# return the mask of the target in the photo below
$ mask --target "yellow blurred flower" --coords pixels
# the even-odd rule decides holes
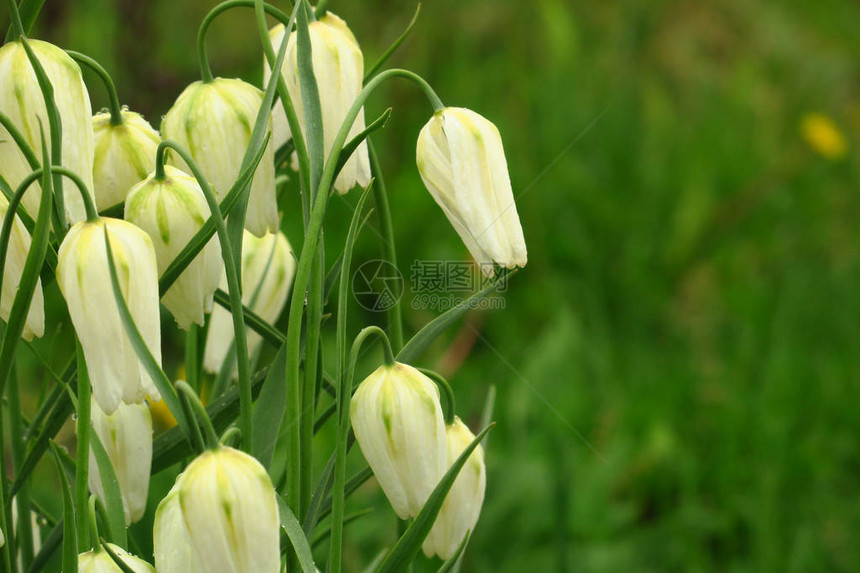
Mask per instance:
[[[156,429],[156,433],[170,429],[178,423],[163,400],[149,402],[149,407],[154,425]]]
[[[807,114],[802,118],[800,128],[803,138],[812,149],[824,158],[831,160],[840,160],[846,155],[848,145],[845,137],[842,132],[831,118],[824,114],[815,112]]]

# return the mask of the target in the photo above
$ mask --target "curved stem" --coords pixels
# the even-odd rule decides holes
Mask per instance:
[[[315,16],[317,20],[325,16],[327,9],[328,0],[319,0],[315,12]]]
[[[241,440],[241,431],[237,426],[232,426],[225,431],[222,435],[219,441],[221,445],[229,446],[233,439]]]
[[[417,369],[431,379],[440,389],[445,396],[444,418],[447,426],[453,424],[455,415],[455,402],[453,390],[445,378],[440,374],[432,370],[424,368]]]
[[[87,222],[96,222],[99,218],[94,203],[84,182],[76,173],[66,168],[55,166],[51,168],[52,173],[62,175],[70,179],[77,187],[82,197],[87,215]],[[24,179],[16,190],[15,195],[21,194],[21,198],[14,198],[10,203],[10,208],[14,200],[14,210],[17,210],[17,206],[28,186],[42,176],[43,169],[39,168],[31,173]]]
[[[20,37],[25,37],[25,33],[22,21],[18,9],[17,0],[8,0],[11,23],[11,28],[13,32],[11,40],[16,40]]]
[[[227,0],[211,9],[202,21],[198,31],[197,44],[198,59],[199,63],[202,81],[205,83],[212,82],[213,76],[209,63],[205,42],[208,29],[212,21],[219,15],[227,10],[238,7],[254,7],[254,0]],[[288,15],[270,4],[265,3],[264,7],[267,13],[287,26],[290,20]],[[273,57],[270,61],[274,61]]]
[[[76,455],[75,490],[77,507],[82,508],[87,504],[89,479],[90,433],[93,428],[91,419],[91,388],[87,368],[80,341],[76,339],[76,357],[78,369],[78,385],[77,423],[78,435]],[[82,511],[77,525],[78,545],[79,553],[89,549],[87,535],[88,531],[85,515]],[[92,539],[93,543],[99,537],[95,536]]]
[[[220,445],[218,437],[211,420],[205,408],[197,395],[187,382],[181,380],[176,382],[175,386],[178,392],[183,393],[187,398],[193,409],[198,422],[202,423],[206,436],[207,447],[210,449],[217,449]]]
[[[121,112],[121,108],[114,82],[106,70],[97,61],[86,55],[72,50],[66,50],[67,54],[80,64],[84,64],[98,75],[102,81],[108,94],[109,100],[109,108],[111,117],[110,124],[114,126],[122,125],[123,121]]]
[[[249,454],[252,450],[253,438],[252,400],[250,378],[250,368],[247,342],[237,263],[233,255],[233,249],[217,199],[212,189],[197,163],[185,149],[173,140],[164,140],[159,145],[156,152],[156,171],[160,165],[162,178],[165,150],[169,148],[176,152],[188,165],[203,191],[215,225],[222,251],[227,278],[234,329],[234,339],[236,344],[240,408],[240,427],[242,431],[242,449]]]
[[[98,498],[94,495],[90,495],[88,503],[89,531],[91,539],[93,551],[97,552],[101,550],[101,546],[98,541],[100,538],[97,521],[97,510],[96,505],[98,502]],[[81,517],[83,521],[83,515]]]

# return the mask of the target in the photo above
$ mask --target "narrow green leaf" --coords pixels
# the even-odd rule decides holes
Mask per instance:
[[[365,467],[346,481],[344,488],[344,499],[347,499],[374,475],[369,467]],[[332,498],[329,494],[321,506],[319,513],[318,521],[322,520],[330,514],[332,510]]]
[[[343,520],[343,526],[345,527],[349,524],[367,515],[374,513],[375,509],[373,508],[368,508],[346,515]],[[328,526],[321,531],[313,540],[311,546],[315,548],[326,539],[330,536],[332,527]]]
[[[288,536],[297,557],[303,573],[316,573],[316,569],[313,562],[313,558],[309,543],[299,522],[281,495],[277,495],[280,523],[282,528]]]
[[[46,0],[22,0],[19,6],[19,13],[21,18],[25,33],[29,33],[45,1]],[[13,32],[11,25],[6,37],[6,42],[11,41]]]
[[[63,544],[63,573],[77,573],[77,546],[75,520],[75,510],[72,498],[72,494],[68,479],[62,465],[58,449],[55,443],[51,441],[50,445],[60,479],[60,483],[63,500],[63,538],[65,541]]]
[[[5,383],[9,376],[14,360],[15,352],[23,331],[47,251],[50,228],[50,213],[52,202],[52,173],[47,148],[42,133],[43,149],[43,162],[46,166],[41,175],[42,193],[35,231],[32,237],[31,243],[7,323],[5,335],[0,346],[0,397],[4,392]],[[0,283],[2,280],[9,238],[17,205],[30,182],[26,178],[16,191],[3,222],[0,256]]]
[[[395,41],[382,55],[372,67],[367,72],[364,77],[364,81],[367,82],[378,71],[409,35],[416,23],[421,9],[421,4],[418,3],[414,14],[407,27]]]
[[[187,438],[191,440],[192,430],[189,422],[186,418],[175,389],[170,381],[153,357],[136,326],[120,289],[114,258],[110,244],[109,234],[105,226],[104,231],[104,237],[113,294],[124,327],[130,342],[140,361],[155,384],[162,398]]]
[[[316,192],[321,176],[325,159],[325,154],[321,106],[318,86],[313,69],[312,46],[309,31],[308,14],[305,9],[299,8],[296,19],[297,47],[297,64],[302,105],[305,117],[305,133],[307,138],[308,150],[310,161],[311,190]],[[311,197],[312,202],[317,199],[314,192]],[[298,0],[303,4],[305,0]]]
[[[286,340],[286,336],[251,310],[245,305],[243,305],[243,314],[245,319],[246,325],[260,335],[265,341],[273,346],[278,347]],[[231,308],[229,294],[221,289],[217,289],[214,295],[214,301],[230,312]]]
[[[105,551],[114,563],[120,570],[123,573],[136,573],[133,569],[124,562],[112,549],[105,540],[103,537],[99,541],[103,550]]]
[[[273,361],[262,387],[253,416],[254,432],[256,436],[253,455],[269,470],[275,446],[279,433],[277,429],[281,427],[286,409],[286,389],[284,384],[285,370],[285,360],[286,344],[281,347]]]
[[[471,454],[481,441],[495,425],[491,423],[481,432],[461,454],[448,470],[403,535],[377,570],[377,573],[393,573],[403,571],[419,552],[424,541],[431,529],[450,489]]]
[[[404,347],[397,355],[397,361],[405,363],[413,363],[425,348],[452,324],[474,307],[474,303],[488,296],[502,285],[504,281],[514,274],[516,270],[502,273],[494,282],[447,311],[430,322],[408,341]]]
[[[65,521],[62,519],[56,523],[48,535],[42,540],[42,544],[34,559],[30,569],[30,573],[35,573],[43,571],[46,566],[51,560],[55,551],[59,548],[62,542],[64,527],[65,529]]]
[[[453,555],[447,560],[443,564],[439,569],[437,573],[449,573],[455,568],[467,545],[472,532],[468,532]]]
[[[339,156],[337,165],[335,171],[335,179],[340,172],[355,150],[374,132],[384,127],[391,115],[392,110],[389,106],[381,115],[358,134],[345,144],[341,153]]]
[[[107,538],[113,543],[125,547],[127,542],[125,521],[121,489],[113,467],[104,446],[91,425],[90,432],[90,444],[97,464],[105,498],[104,503],[107,515]],[[92,540],[93,545],[98,540]],[[82,515],[86,514],[82,510]]]

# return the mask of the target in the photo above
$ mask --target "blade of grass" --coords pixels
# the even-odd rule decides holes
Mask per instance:
[[[288,506],[282,496],[277,495],[280,524],[288,537],[303,573],[316,573],[316,569],[314,565],[311,549],[307,539],[298,520]]]
[[[476,302],[488,296],[503,284],[516,270],[504,273],[489,285],[439,316],[426,325],[414,336],[410,339],[397,356],[397,360],[404,363],[413,363],[424,349],[453,323],[473,308]]]
[[[56,444],[52,441],[50,445],[60,479],[60,484],[63,501],[63,537],[64,541],[62,554],[63,570],[64,573],[76,573],[78,564],[77,559],[77,546],[75,520],[75,510],[72,498],[72,495],[68,479],[64,470]]]
[[[414,14],[406,28],[390,47],[385,51],[365,75],[363,80],[366,82],[376,74],[376,73],[385,63],[409,35],[416,23],[421,9],[421,4],[418,3]]]
[[[461,454],[448,470],[403,535],[389,553],[384,562],[376,569],[377,573],[393,573],[401,571],[414,559],[431,529],[450,489],[471,454],[481,441],[495,425],[491,424],[486,427],[480,433]]]

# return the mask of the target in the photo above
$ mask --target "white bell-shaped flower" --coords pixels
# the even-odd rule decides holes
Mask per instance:
[[[486,487],[486,471],[482,446],[478,445],[469,457],[459,473],[444,502],[430,533],[423,544],[423,552],[429,557],[435,554],[446,560],[453,556],[468,533],[473,531],[481,511]],[[452,465],[476,437],[459,418],[455,417],[453,424],[446,426],[448,468]]]
[[[21,278],[31,243],[31,236],[19,217],[15,215],[12,225],[3,273],[2,290],[0,294],[0,319],[8,321]],[[37,278],[37,282],[22,334],[26,340],[32,340],[33,336],[40,337],[44,334],[44,301],[41,280]],[[4,195],[0,193],[0,229],[8,210],[8,201]]]
[[[322,117],[325,156],[327,160],[339,129],[362,87],[364,71],[363,55],[356,39],[344,21],[329,11],[322,18],[309,24],[308,29],[311,41],[314,75],[318,85]],[[363,141],[344,166],[333,185],[339,193],[344,194],[356,185],[365,187],[370,183],[371,176],[367,144]],[[298,72],[296,32],[293,32],[288,40],[287,53],[281,70],[303,132],[307,136]],[[273,109],[274,140],[277,148],[291,137],[282,102],[278,101]],[[347,141],[365,129],[364,109],[362,108],[350,130]],[[273,46],[280,46],[286,30],[282,23],[269,31]],[[271,75],[271,68],[266,64],[264,68],[264,81],[268,82]]]
[[[78,555],[78,573],[122,573],[122,569],[117,565],[106,551],[100,547],[96,550],[92,550]],[[147,562],[135,556],[130,554],[118,546],[112,544],[108,544],[112,552],[127,566],[136,573],[155,573],[156,570]]]
[[[352,398],[350,417],[355,435],[364,456],[397,515],[402,519],[416,516],[446,471],[447,465],[445,429],[438,388],[428,377],[413,367],[400,363],[381,366],[361,383]]]
[[[453,226],[476,261],[487,275],[492,275],[494,263],[506,268],[523,267],[527,262],[527,251],[512,189],[500,134],[494,124],[480,115],[468,109],[448,107],[436,112],[419,134],[417,146],[417,165],[424,183]]]
[[[134,404],[121,403],[113,414],[105,414],[93,398],[91,410],[92,425],[109,458],[120,487],[126,524],[129,525],[139,520],[145,512],[149,486],[153,446],[152,439],[152,420],[149,408],[146,403]],[[89,489],[105,503],[104,491],[98,466],[91,446],[89,466]]]
[[[121,290],[135,324],[147,346],[157,362],[161,362],[160,314],[158,300],[158,278],[155,252],[148,234],[132,224],[119,219],[101,218],[95,221],[85,221],[75,224],[69,231],[58,251],[57,282],[66,301],[74,327],[83,349],[95,399],[106,414],[113,414],[121,402],[130,404],[143,402],[145,395],[156,401],[160,400],[160,394],[136,354],[127,335],[114,298],[105,244],[105,229],[109,236]]]
[[[257,115],[263,101],[263,93],[257,88],[238,79],[217,78],[209,82],[194,82],[185,89],[165,116],[161,126],[163,138],[175,140],[187,150],[198,164],[220,200],[226,195],[240,174],[242,160],[251,138]],[[278,229],[279,219],[277,210],[273,145],[270,140],[254,175],[247,207],[245,228],[258,237]],[[170,154],[170,163],[190,173],[190,169],[177,154]]]
[[[248,232],[244,233],[241,266],[243,304],[270,324],[278,319],[286,303],[296,268],[296,263],[290,244],[283,233],[271,234],[258,238]],[[204,368],[211,373],[219,372],[228,356],[233,362],[233,376],[237,376],[235,360],[233,316],[225,309],[219,306],[213,309],[204,354]],[[253,356],[262,341],[260,335],[246,328],[249,355]],[[222,275],[221,288],[228,290],[226,277]]]
[[[29,44],[54,87],[54,96],[62,124],[61,165],[78,174],[92,194],[93,184],[93,161],[94,149],[90,99],[78,64],[60,48],[44,41],[28,39]],[[42,156],[40,122],[48,137],[49,123],[45,103],[34,72],[21,41],[17,40],[8,43],[0,48],[0,110],[11,119],[40,160]],[[22,153],[6,130],[0,125],[0,173],[14,190],[32,170]],[[83,201],[73,182],[65,177],[62,184],[66,215],[72,224],[86,217]],[[35,219],[38,210],[41,188],[37,181],[30,186],[22,201],[29,214]]]
[[[93,180],[97,206],[103,209],[122,203],[132,188],[154,170],[156,150],[161,137],[140,114],[123,109],[121,113],[123,122],[119,125],[111,125],[111,114],[106,112],[97,114],[92,118],[95,146],[95,153],[93,167]]]
[[[254,457],[237,450],[223,446],[200,454],[177,480],[177,488],[180,507],[194,553],[200,561],[203,570],[209,573],[278,573],[280,566],[279,533],[280,529],[275,490],[265,469]]]
[[[211,213],[202,191],[195,178],[173,167],[165,166],[165,178],[161,179],[152,174],[133,188],[126,199],[125,219],[146,231],[152,241],[156,252],[158,274],[161,275],[186,246],[193,236],[200,230]],[[222,273],[221,249],[217,237],[213,236],[202,250],[187,267],[162,298],[164,305],[173,315],[181,328],[187,330],[193,322],[203,326],[205,318],[204,314],[212,311],[214,291],[218,288]]]

